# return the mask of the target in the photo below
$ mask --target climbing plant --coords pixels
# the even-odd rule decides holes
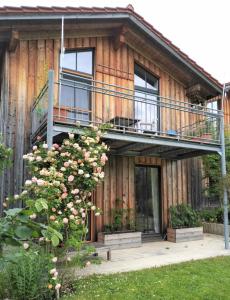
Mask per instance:
[[[23,157],[27,163],[30,175],[30,178],[25,181],[23,192],[19,195],[13,195],[15,200],[21,199],[25,204],[24,209],[9,210],[5,209],[5,217],[2,221],[2,235],[4,243],[12,242],[23,245],[25,251],[38,244],[55,255],[55,261],[59,261],[59,256],[68,258],[68,254],[70,249],[80,253],[86,240],[88,229],[88,219],[91,214],[98,216],[101,214],[101,210],[92,201],[92,193],[96,186],[104,179],[104,173],[103,169],[108,159],[107,156],[108,146],[100,140],[103,132],[107,127],[90,126],[89,128],[82,129],[82,134],[69,133],[68,137],[63,140],[61,144],[53,144],[50,149],[47,144],[43,142],[33,146],[32,152],[27,154]],[[49,271],[50,275],[46,286],[50,289],[60,290],[60,283],[57,270],[54,268]],[[7,208],[10,201],[10,197],[3,202],[5,208]]]
[[[12,152],[12,150],[10,148],[6,147],[2,141],[2,137],[0,135],[0,174],[3,171],[4,167],[5,167],[10,164],[10,159]]]
[[[223,182],[223,179],[221,173],[221,158],[219,154],[213,154],[207,155],[202,157],[204,169],[204,175],[208,180],[207,186],[204,189],[205,194],[210,198],[214,198],[219,197],[221,196],[222,192],[223,183],[226,184],[226,185],[229,190],[230,186],[230,177],[229,179],[230,173],[230,134],[229,132],[225,132],[225,147],[226,157],[227,175]]]

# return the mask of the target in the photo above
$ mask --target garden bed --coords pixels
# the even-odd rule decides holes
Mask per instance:
[[[140,247],[142,242],[141,241],[141,232],[135,232],[129,231],[127,232],[122,232],[110,233],[102,232],[98,233],[98,242],[104,244],[102,245],[108,246],[112,249],[129,248],[136,247]]]
[[[178,242],[184,242],[198,240],[202,240],[203,238],[203,227],[195,227],[191,228],[182,228],[178,229],[168,228],[167,231],[167,239],[168,241],[177,243]]]
[[[219,235],[223,236],[224,234],[224,224],[218,223],[213,223],[205,222],[203,223],[204,233],[208,233],[212,234]],[[230,224],[229,226],[229,232],[230,230]]]

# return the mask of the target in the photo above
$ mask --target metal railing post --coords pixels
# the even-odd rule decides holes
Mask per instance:
[[[54,95],[54,72],[53,70],[49,70],[48,75],[48,103],[47,122],[47,143],[49,148],[51,148],[53,143],[53,113]]]
[[[221,168],[222,176],[223,180],[226,176],[227,174],[226,163],[225,146],[225,142],[224,123],[224,107],[225,87],[225,83],[223,87],[222,102],[222,111],[223,113],[221,117],[220,128],[221,151]],[[224,235],[225,245],[225,249],[229,249],[229,229],[228,210],[228,202],[227,189],[224,183],[223,186],[223,195],[224,215]]]

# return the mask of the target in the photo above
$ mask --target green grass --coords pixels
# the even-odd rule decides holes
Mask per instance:
[[[218,258],[195,261],[157,268],[150,269],[133,272],[103,276],[102,275],[92,276],[86,278],[82,278],[76,281],[74,285],[76,295],[62,298],[64,300],[92,300],[96,299],[103,300],[134,300],[139,299],[146,300],[150,299],[175,300],[226,300],[230,299],[230,257],[218,257]]]

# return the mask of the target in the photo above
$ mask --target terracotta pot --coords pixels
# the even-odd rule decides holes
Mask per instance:
[[[66,122],[67,120],[67,114],[68,112],[66,108],[64,107],[54,107],[53,109],[54,121],[59,122]]]

